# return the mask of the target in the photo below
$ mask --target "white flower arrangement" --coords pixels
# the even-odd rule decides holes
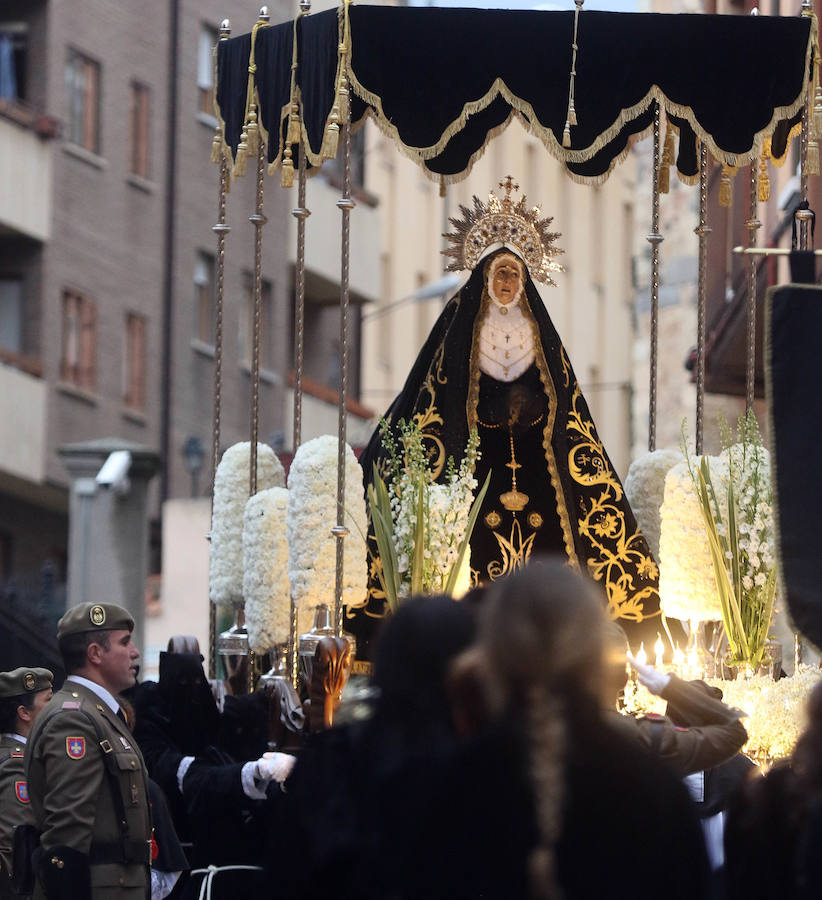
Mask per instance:
[[[370,513],[379,555],[377,573],[390,608],[395,612],[401,601],[412,595],[442,593],[461,597],[470,587],[470,537],[490,479],[475,497],[477,482],[472,473],[479,455],[477,431],[473,430],[469,436],[465,454],[458,469],[452,458],[448,459],[442,483],[436,482],[430,469],[423,436],[418,423],[401,420],[397,423],[399,441],[385,419],[380,424],[380,432],[388,457],[390,479],[387,486],[375,468],[368,492]]]
[[[660,509],[661,520],[659,545],[660,593],[660,606],[665,616],[694,621],[713,621],[722,619],[722,610],[717,593],[712,559],[699,502],[687,462],[683,461],[673,466],[665,476],[663,504]],[[717,484],[726,477],[727,467],[719,457],[707,457],[712,476]]]
[[[707,683],[722,690],[724,703],[743,710],[749,715],[742,721],[748,733],[748,740],[741,751],[756,761],[767,764],[790,756],[806,725],[806,706],[808,698],[822,677],[822,670],[801,664],[793,676],[773,681],[770,676],[759,676],[731,681],[708,679]],[[666,700],[649,693],[644,687],[632,681],[626,691],[626,710],[635,713],[665,713]]]
[[[715,479],[705,457],[692,467],[689,456],[687,461],[702,515],[711,555],[717,596],[720,602],[723,624],[729,647],[729,664],[758,667],[762,659],[773,614],[776,588],[776,576],[769,455],[763,445],[755,415],[750,411],[738,419],[738,443],[733,444],[730,428],[724,420],[720,421],[725,449],[720,457],[726,476],[723,482]]]
[[[660,508],[664,499],[665,477],[670,468],[685,460],[681,451],[670,449],[658,449],[644,454],[631,463],[624,485],[625,493],[641,530],[655,559],[660,560]]]
[[[240,442],[228,448],[223,455],[215,474],[210,551],[210,597],[213,602],[241,606],[243,602],[243,556],[242,543],[244,510],[249,494],[250,442]],[[258,442],[257,449],[257,480],[258,490],[284,486],[285,482],[283,466],[270,446]]]
[[[337,478],[338,440],[336,436],[325,435],[306,442],[299,447],[291,465],[288,483],[287,537],[289,552],[289,575],[291,590],[299,615],[299,627],[306,630],[312,623],[312,608],[322,603],[334,608],[336,584],[336,538],[330,533],[337,521]],[[367,519],[363,491],[362,470],[351,447],[345,446],[345,524],[350,533],[343,539],[343,570],[342,603],[348,607],[360,606],[366,602],[367,580],[366,547],[364,537],[367,531]]]
[[[290,584],[288,572],[288,546],[286,530],[288,491],[281,487],[273,487],[260,492],[249,499],[245,507],[243,535],[243,592],[245,599],[245,620],[251,649],[260,654],[289,639],[290,631]]]

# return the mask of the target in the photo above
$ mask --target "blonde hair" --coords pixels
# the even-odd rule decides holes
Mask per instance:
[[[514,721],[521,722],[529,761],[529,776],[534,792],[539,841],[529,860],[528,871],[532,897],[538,900],[560,897],[554,848],[562,830],[569,710],[579,701],[596,703],[602,667],[603,630],[606,621],[601,594],[593,583],[575,573],[562,558],[539,559],[520,572],[494,583],[489,589],[480,627],[480,642],[488,662],[489,698],[496,715],[513,715]]]

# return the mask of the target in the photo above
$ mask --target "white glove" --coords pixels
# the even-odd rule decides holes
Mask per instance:
[[[670,675],[658,671],[652,666],[643,664],[637,661],[632,655],[628,654],[628,661],[637,673],[638,680],[647,688],[649,692],[658,696],[664,691],[670,681]]]
[[[272,780],[282,784],[291,772],[297,758],[291,755],[277,752],[268,752],[255,762],[255,776],[258,780],[268,782]]]

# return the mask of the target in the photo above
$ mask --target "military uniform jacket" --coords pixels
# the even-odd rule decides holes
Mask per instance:
[[[0,897],[7,897],[8,885],[12,862],[12,838],[14,826],[24,824],[33,824],[33,816],[29,799],[24,766],[24,752],[25,744],[7,735],[0,735]]]
[[[126,726],[98,696],[84,686],[67,681],[38,717],[26,748],[26,766],[31,804],[36,825],[41,832],[41,846],[47,859],[51,848],[67,847],[89,858],[92,900],[143,900],[150,892],[150,856],[151,826],[146,767],[133,736]],[[38,882],[34,898],[46,897],[42,884]],[[119,800],[114,794],[113,781],[119,789]]]

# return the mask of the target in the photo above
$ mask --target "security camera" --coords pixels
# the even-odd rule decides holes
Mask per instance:
[[[131,452],[124,450],[111,452],[95,477],[97,484],[105,488],[109,488],[117,494],[126,494],[130,488],[130,483],[128,476],[132,461]]]

